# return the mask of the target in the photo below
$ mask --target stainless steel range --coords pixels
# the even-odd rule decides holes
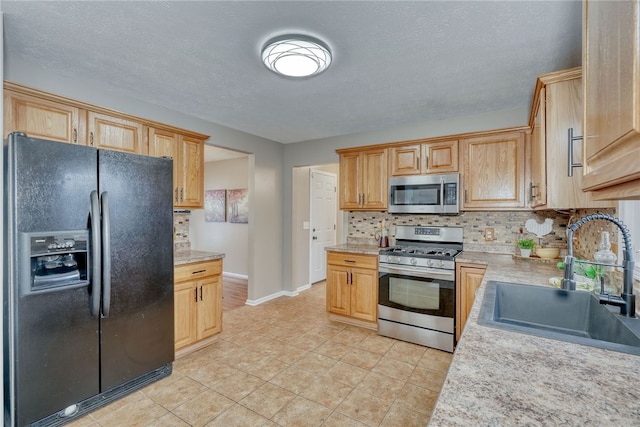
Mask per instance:
[[[396,226],[396,246],[380,251],[379,260],[378,334],[450,352],[454,350],[455,324],[455,257],[463,250],[463,228],[457,227]]]

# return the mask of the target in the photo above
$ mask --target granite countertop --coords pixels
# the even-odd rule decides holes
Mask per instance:
[[[506,255],[465,251],[457,257],[457,262],[474,262],[488,265],[487,269],[453,359],[430,421],[429,426],[579,425],[640,425],[640,357],[586,346],[547,339],[478,325],[477,320],[487,281],[494,280],[547,286],[549,277],[561,275],[553,263],[542,263]]]
[[[333,246],[325,247],[325,251],[355,253],[369,255],[378,255],[380,250],[378,246],[373,245],[357,244],[344,243]]]
[[[192,263],[212,260],[224,258],[225,254],[221,253],[210,252],[192,250],[175,252],[174,253],[174,265],[179,265]]]

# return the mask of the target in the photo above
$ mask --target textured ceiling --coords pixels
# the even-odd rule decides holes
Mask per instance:
[[[4,14],[5,62],[15,58],[69,78],[82,79],[96,86],[279,142],[288,143],[383,129],[408,124],[530,105],[536,75],[581,65],[581,1],[354,1],[202,1],[198,2],[182,1],[0,1],[0,8]],[[307,33],[325,40],[334,52],[334,60],[328,71],[311,79],[293,80],[279,77],[263,68],[258,50],[267,39],[285,32]]]

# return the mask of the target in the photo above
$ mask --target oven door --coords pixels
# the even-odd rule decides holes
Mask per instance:
[[[396,267],[380,265],[379,270],[379,305],[384,306],[398,310],[427,315],[454,319],[455,315],[455,271],[446,271],[434,269],[416,268],[406,266]]]

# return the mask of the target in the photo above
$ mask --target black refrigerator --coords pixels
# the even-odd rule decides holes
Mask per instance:
[[[5,241],[4,314],[5,422],[11,425],[60,425],[170,374],[174,357],[172,160],[157,158],[31,138],[14,132],[5,142]]]

